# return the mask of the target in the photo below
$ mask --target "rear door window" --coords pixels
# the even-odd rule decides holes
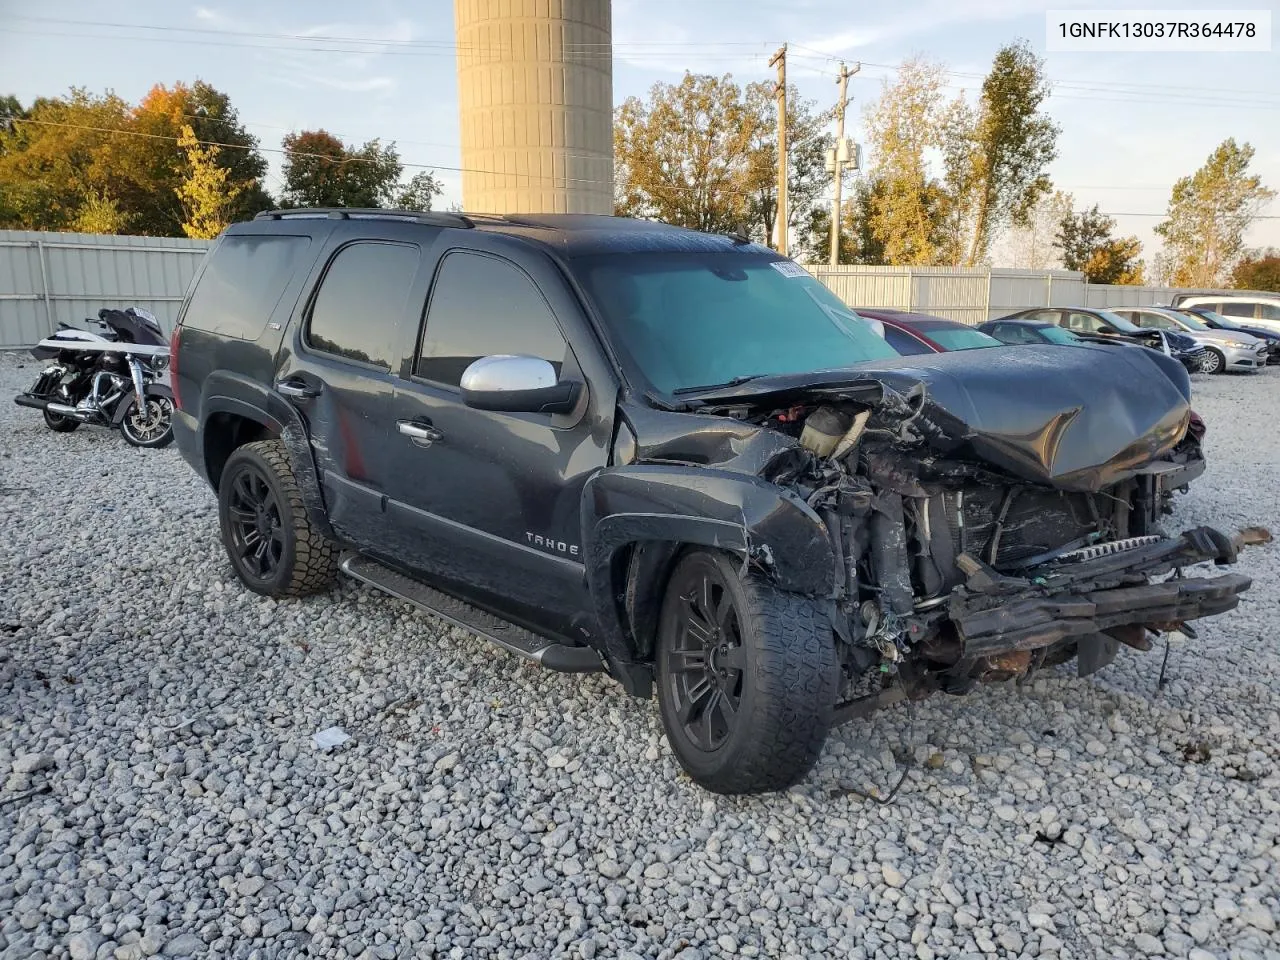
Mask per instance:
[[[290,281],[300,266],[311,263],[308,254],[311,241],[308,236],[260,235],[237,234],[224,237],[214,250],[192,294],[183,317],[183,325],[193,329],[212,332],[219,336],[252,341],[259,337],[269,321]]]
[[[405,319],[408,299],[420,261],[420,248],[412,244],[360,240],[342,247],[330,262],[312,304],[307,324],[306,341],[309,348],[351,361],[391,369],[399,339],[398,328]]]
[[[457,387],[466,368],[480,357],[505,354],[530,356],[548,360],[559,375],[566,357],[567,346],[550,306],[532,279],[514,263],[492,255],[467,251],[452,251],[443,258],[432,287],[415,372],[417,377]]]
[[[905,356],[928,354],[934,352],[930,347],[906,332],[886,324],[884,328],[886,342],[899,354]]]
[[[1087,333],[1096,332],[1107,327],[1100,319],[1091,314],[1072,311],[1067,313],[1065,325],[1069,329],[1082,331]]]

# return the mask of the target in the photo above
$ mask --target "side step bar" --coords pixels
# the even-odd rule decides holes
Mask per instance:
[[[599,655],[593,648],[569,646],[551,641],[389,568],[362,554],[348,553],[340,561],[340,569],[348,575],[399,599],[406,601],[455,625],[493,642],[513,653],[539,663],[543,667],[560,672],[577,673],[599,672],[605,668]]]

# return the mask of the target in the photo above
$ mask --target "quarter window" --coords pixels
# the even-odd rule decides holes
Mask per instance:
[[[529,276],[509,261],[481,253],[454,250],[443,259],[432,288],[415,373],[421,378],[457,386],[466,368],[477,359],[493,355],[526,355],[548,360],[559,374],[566,356],[566,344],[547,301]]]
[[[1255,317],[1255,304],[1246,302],[1223,302],[1218,312],[1230,317],[1240,317],[1252,319]]]
[[[410,244],[362,241],[343,247],[330,263],[313,303],[307,329],[307,342],[311,348],[349,360],[390,369],[398,341],[398,328],[405,318],[408,298],[420,258],[419,247]]]

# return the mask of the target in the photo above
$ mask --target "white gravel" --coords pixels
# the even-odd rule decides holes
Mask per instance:
[[[349,584],[330,597],[276,605],[236,585],[217,538],[213,497],[173,451],[138,451],[100,428],[56,436],[8,398],[35,377],[32,361],[0,354],[0,955],[7,957],[623,957],[1107,957],[1280,958],[1280,650],[1280,548],[1253,548],[1239,566],[1256,579],[1239,610],[1202,625],[1200,640],[1172,650],[1169,686],[1156,690],[1161,655],[1125,652],[1102,675],[1079,681],[1066,668],[1033,681],[893,709],[834,733],[812,778],[788,794],[748,799],[715,798],[677,774],[652,704],[631,700],[606,679],[545,673],[403,604]],[[1255,377],[1198,378],[1196,407],[1208,423],[1209,472],[1181,502],[1171,526],[1265,524],[1280,532],[1280,370]],[[896,800],[882,807],[832,788],[888,789],[909,757],[911,769]],[[336,724],[353,738],[328,753],[316,749],[312,735]]]

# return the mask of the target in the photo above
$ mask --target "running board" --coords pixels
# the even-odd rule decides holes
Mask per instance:
[[[340,562],[340,569],[349,576],[435,615],[452,624],[493,642],[513,653],[536,662],[548,669],[560,672],[577,673],[599,672],[604,669],[600,656],[593,648],[570,646],[554,642],[413,579],[361,554],[346,554]]]

